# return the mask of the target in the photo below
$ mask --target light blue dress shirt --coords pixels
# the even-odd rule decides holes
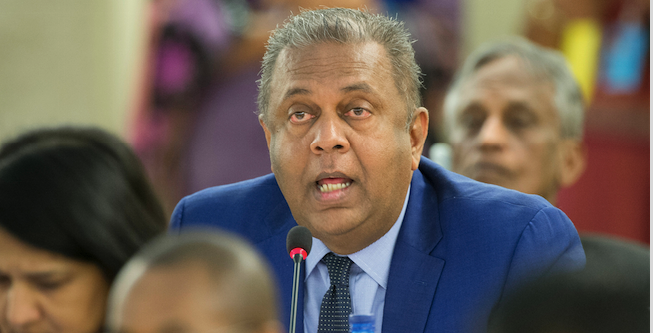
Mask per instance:
[[[352,303],[352,314],[373,314],[376,320],[375,327],[376,332],[381,332],[384,303],[390,265],[397,237],[403,221],[408,201],[410,190],[409,186],[401,213],[397,220],[388,232],[374,243],[359,251],[348,256],[353,262],[350,272],[350,292]],[[323,297],[330,285],[328,270],[325,264],[320,261],[324,255],[331,251],[318,238],[313,238],[312,248],[305,262],[306,271],[304,301],[304,333],[317,332],[320,309]]]

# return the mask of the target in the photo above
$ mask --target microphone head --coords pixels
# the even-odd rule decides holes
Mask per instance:
[[[312,235],[310,231],[305,227],[301,226],[295,226],[288,232],[287,237],[286,244],[288,253],[293,257],[295,253],[292,252],[297,249],[301,249],[306,253],[304,254],[302,253],[305,260],[306,255],[307,256],[311,249],[312,245]]]

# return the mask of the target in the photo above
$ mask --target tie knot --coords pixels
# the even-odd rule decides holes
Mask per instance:
[[[349,272],[352,262],[348,257],[342,257],[334,255],[331,251],[324,256],[322,260],[327,266],[331,285],[336,285],[349,286]]]

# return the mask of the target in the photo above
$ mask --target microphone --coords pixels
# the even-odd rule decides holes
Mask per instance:
[[[301,254],[302,258],[300,259],[305,260],[312,247],[312,235],[310,231],[305,227],[301,226],[296,226],[291,229],[287,235],[286,246],[291,258],[294,260],[297,254]]]
[[[289,333],[295,333],[297,308],[297,304],[300,269],[300,263],[305,260],[312,247],[312,234],[306,227],[300,226],[294,226],[288,233],[286,243],[287,250],[294,263],[293,286],[292,290],[291,313],[289,328]]]

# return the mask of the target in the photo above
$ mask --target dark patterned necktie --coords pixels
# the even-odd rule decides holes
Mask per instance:
[[[327,266],[330,279],[330,286],[323,298],[320,310],[318,329],[318,333],[332,333],[341,332],[345,333],[349,332],[349,324],[348,319],[351,312],[351,301],[349,289],[349,273],[352,262],[348,257],[339,257],[330,252],[324,256],[322,260]]]

